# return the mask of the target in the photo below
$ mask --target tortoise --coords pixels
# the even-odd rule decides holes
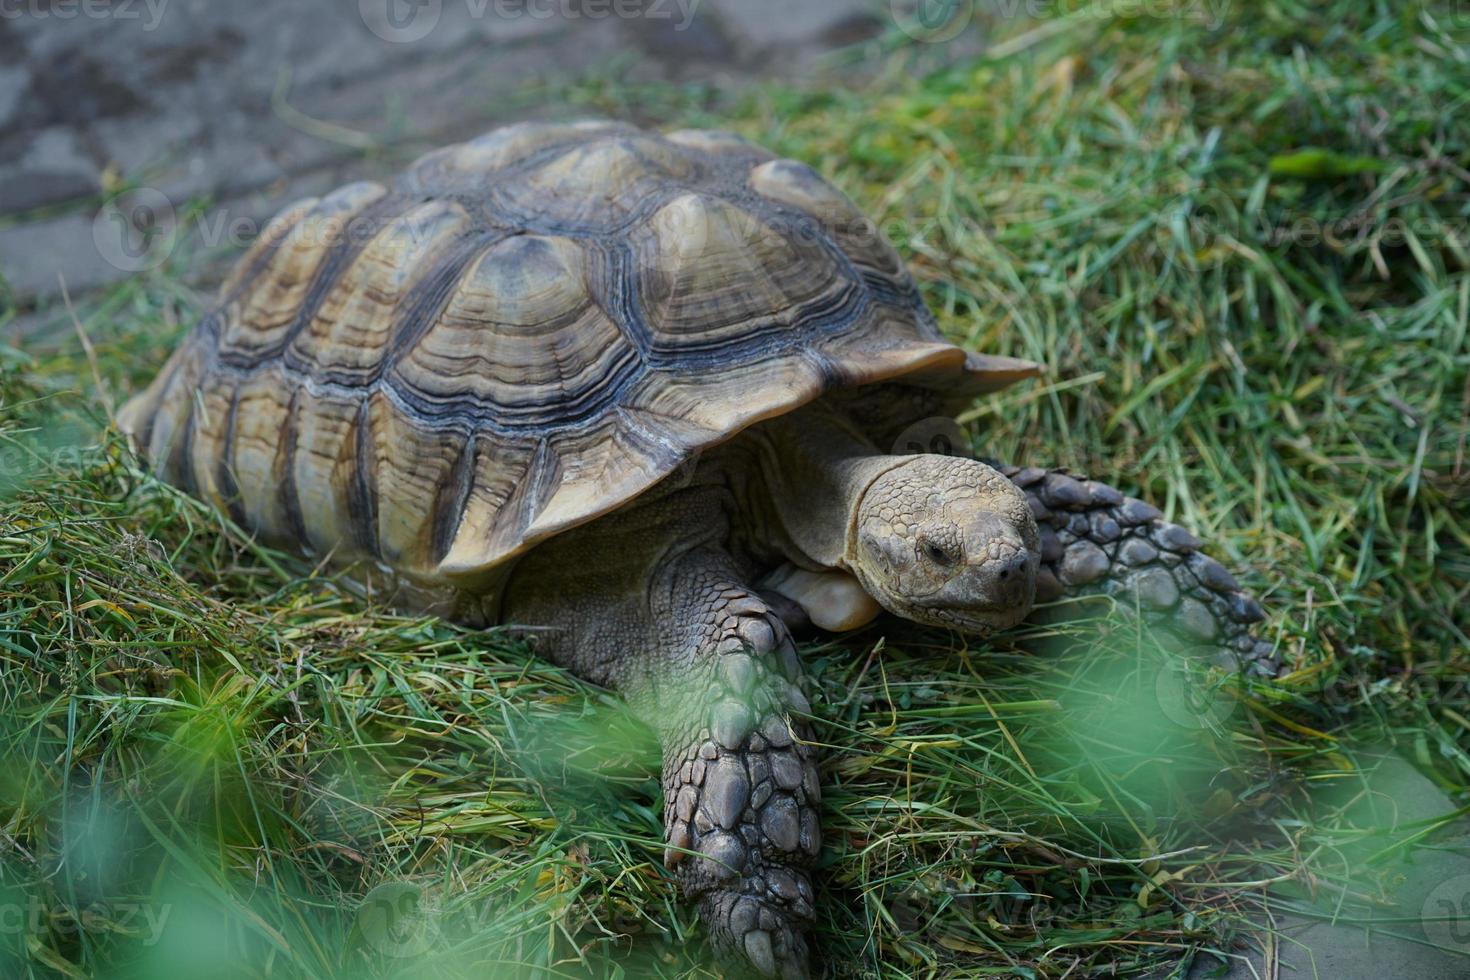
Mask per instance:
[[[1080,475],[930,452],[884,452],[913,423],[946,415],[1041,370],[1030,361],[966,351],[944,338],[895,250],[850,201],[812,169],[725,132],[688,130],[659,135],[613,121],[514,125],[426,154],[390,184],[359,182],[284,209],[237,262],[210,311],[118,420],[162,478],[202,497],[263,538],[359,570],[362,584],[467,624],[534,624],[538,654],[621,693],[662,739],[666,864],[700,910],[716,954],[740,970],[785,977],[805,976],[822,789],[793,629],[853,630],[883,612],[981,637],[1024,620],[1037,600],[1114,594],[1238,665],[1269,672],[1273,649],[1250,631],[1263,612],[1191,535],[1144,502]]]

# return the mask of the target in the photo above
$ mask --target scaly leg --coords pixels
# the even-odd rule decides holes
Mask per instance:
[[[763,976],[806,977],[807,951],[804,934],[813,917],[813,895],[807,871],[819,851],[819,774],[805,716],[811,709],[797,684],[802,673],[794,646],[782,620],[743,581],[732,560],[716,549],[705,549],[682,556],[667,566],[651,593],[652,618],[663,632],[628,697],[647,716],[656,720],[664,745],[666,864],[676,870],[686,896],[698,902],[713,943],[723,959],[747,963]]]
[[[1201,551],[1201,543],[1184,528],[1162,520],[1159,510],[1112,487],[1062,471],[1000,466],[1005,475],[1025,492],[1041,531],[1042,564],[1037,581],[1037,602],[1044,603],[1065,596],[1100,594],[1111,596],[1128,608],[1136,603],[1154,620],[1192,641],[1217,647],[1220,662],[1272,677],[1280,668],[1273,645],[1254,636],[1253,626],[1265,617],[1258,601],[1240,590],[1232,574]]]
[[[807,871],[819,851],[819,775],[805,715],[811,710],[799,686],[801,667],[785,624],[748,583],[749,571],[722,549],[726,533],[717,496],[690,490],[555,538],[526,557],[506,593],[504,616],[509,621],[546,627],[535,632],[537,652],[592,681],[614,687],[659,734],[663,748],[665,859],[688,898],[697,902],[718,957],[738,971],[785,978],[806,977],[806,931],[813,917],[814,897]]]

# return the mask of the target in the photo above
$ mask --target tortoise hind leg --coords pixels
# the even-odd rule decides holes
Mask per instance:
[[[1001,471],[1025,492],[1041,531],[1042,564],[1037,583],[1038,604],[1072,596],[1105,595],[1115,598],[1121,606],[1141,609],[1149,619],[1191,642],[1216,649],[1220,662],[1270,676],[1278,673],[1279,661],[1273,645],[1255,636],[1254,628],[1265,616],[1258,602],[1240,589],[1231,573],[1201,550],[1201,543],[1183,527],[1164,521],[1157,509],[1112,487],[1062,471],[1000,466]]]
[[[813,917],[813,893],[807,871],[819,851],[819,775],[805,715],[810,708],[798,685],[801,669],[787,627],[764,600],[744,584],[732,561],[715,549],[690,553],[667,566],[651,597],[655,621],[665,633],[628,697],[641,713],[655,719],[664,745],[666,864],[674,870],[687,897],[697,901],[716,950],[725,961],[746,964],[763,976],[794,978],[807,976],[806,931]]]

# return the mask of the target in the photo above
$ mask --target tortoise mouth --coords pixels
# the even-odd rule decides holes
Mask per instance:
[[[991,630],[1014,626],[1025,618],[1033,606],[1040,561],[1038,551],[1022,547],[1000,558],[990,558],[967,567],[952,577],[939,588],[923,595],[911,596],[910,602],[918,616],[936,619],[961,628]]]
[[[930,625],[946,627],[968,634],[982,636],[1013,627],[1022,622],[1031,611],[1032,605],[1029,600],[1018,604],[994,605],[969,605],[965,606],[939,605],[917,607],[910,612],[913,619]]]

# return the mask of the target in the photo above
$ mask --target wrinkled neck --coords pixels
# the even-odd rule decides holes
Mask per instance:
[[[848,549],[856,511],[866,488],[883,473],[905,462],[909,457],[882,455],[845,415],[820,402],[761,425],[761,469],[772,517],[797,553],[787,556],[797,564],[810,568],[848,568]]]

